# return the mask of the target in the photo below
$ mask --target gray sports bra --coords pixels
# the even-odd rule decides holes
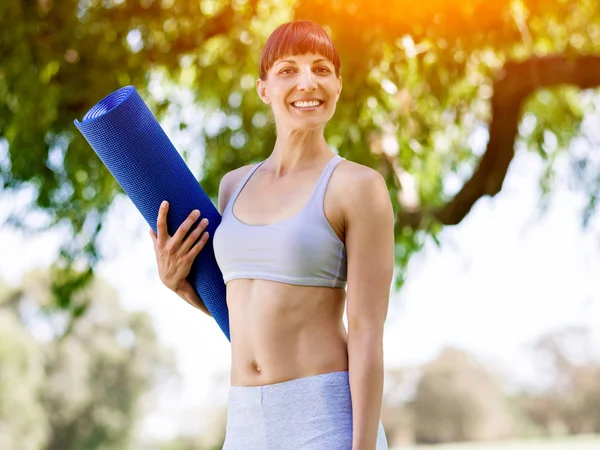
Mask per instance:
[[[319,286],[341,288],[346,287],[347,261],[345,244],[338,237],[325,216],[323,204],[325,191],[333,170],[343,158],[336,154],[326,165],[307,203],[297,214],[276,223],[264,225],[253,225],[242,222],[235,217],[232,211],[235,200],[253,173],[262,165],[263,161],[255,165],[242,180],[225,207],[221,222],[215,231],[213,239],[214,253],[225,283],[234,279],[245,278],[271,280],[296,285]]]

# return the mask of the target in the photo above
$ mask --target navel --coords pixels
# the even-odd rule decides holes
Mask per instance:
[[[255,372],[261,373],[262,369],[256,361],[253,361],[252,364],[253,368],[257,371]]]

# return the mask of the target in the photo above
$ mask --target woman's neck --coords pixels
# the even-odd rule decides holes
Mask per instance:
[[[274,177],[280,177],[290,173],[301,171],[316,165],[321,166],[320,162],[328,160],[335,154],[329,147],[324,137],[322,129],[304,131],[295,131],[288,133],[278,134],[274,149],[266,162]]]

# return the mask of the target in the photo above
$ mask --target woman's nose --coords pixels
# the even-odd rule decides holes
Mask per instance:
[[[313,90],[318,87],[313,73],[311,68],[307,68],[300,71],[298,83],[298,90]]]

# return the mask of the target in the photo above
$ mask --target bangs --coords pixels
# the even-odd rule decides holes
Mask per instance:
[[[280,26],[270,35],[262,51],[259,69],[259,74],[260,78],[265,79],[268,71],[277,60],[285,56],[309,53],[319,54],[330,60],[335,67],[336,75],[339,76],[341,65],[339,55],[330,38],[322,27],[311,21],[302,20],[287,23]]]

